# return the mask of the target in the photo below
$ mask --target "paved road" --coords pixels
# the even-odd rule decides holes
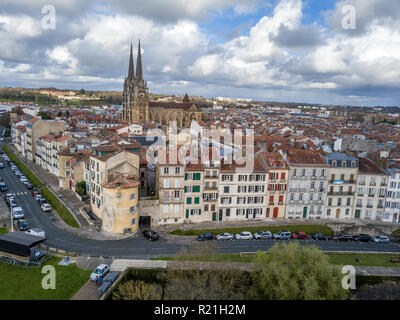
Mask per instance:
[[[14,193],[17,204],[21,206],[25,214],[25,218],[31,227],[36,227],[45,231],[48,238],[44,243],[45,245],[63,250],[76,252],[83,255],[88,255],[121,258],[130,258],[147,259],[151,257],[170,255],[174,254],[180,251],[183,246],[189,246],[196,241],[175,241],[162,239],[156,242],[151,242],[141,237],[135,237],[123,240],[105,241],[88,239],[77,236],[58,228],[51,222],[49,217],[41,210],[38,203],[32,198],[31,194],[13,173],[8,165],[5,162],[5,168],[0,170],[0,175],[6,183],[9,189],[8,193]],[[325,251],[361,251],[400,252],[400,245],[392,243],[384,245],[380,245],[372,243],[338,243],[331,241],[301,241],[302,245],[316,244],[320,248]],[[253,252],[259,250],[267,250],[274,245],[275,241],[269,240],[236,241],[217,242],[221,252],[226,253]],[[4,162],[1,157],[0,162]],[[3,197],[0,201],[5,201]]]

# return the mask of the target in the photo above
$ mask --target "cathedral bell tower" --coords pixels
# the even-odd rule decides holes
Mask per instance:
[[[136,74],[135,74],[133,57],[132,44],[131,46],[128,75],[124,82],[123,101],[123,112],[122,119],[124,123],[144,123],[150,120],[149,105],[149,97],[147,83],[143,78],[143,71],[142,64],[140,40],[139,40],[136,70]]]

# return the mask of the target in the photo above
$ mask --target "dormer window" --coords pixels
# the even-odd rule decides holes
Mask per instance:
[[[337,166],[337,162],[335,161],[336,160],[332,161],[332,166],[335,167]]]

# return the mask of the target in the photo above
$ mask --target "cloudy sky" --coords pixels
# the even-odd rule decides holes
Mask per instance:
[[[139,36],[141,40],[145,76],[151,92],[157,93],[201,95],[207,97],[239,97],[273,101],[290,101],[316,103],[360,105],[400,105],[400,0],[394,0],[226,0],[106,0],[102,1],[60,0],[0,0],[0,86],[49,87],[80,89],[122,90],[123,78],[127,74],[130,43],[133,42],[135,54]],[[44,5],[53,5],[56,14],[55,29],[43,28],[43,22],[49,21],[42,12]],[[342,27],[351,23],[350,11],[345,10],[350,4],[355,10],[355,30]]]

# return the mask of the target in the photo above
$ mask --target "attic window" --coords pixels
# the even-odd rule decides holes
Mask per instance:
[[[122,183],[118,182],[114,185],[117,187],[121,187],[122,185]]]

